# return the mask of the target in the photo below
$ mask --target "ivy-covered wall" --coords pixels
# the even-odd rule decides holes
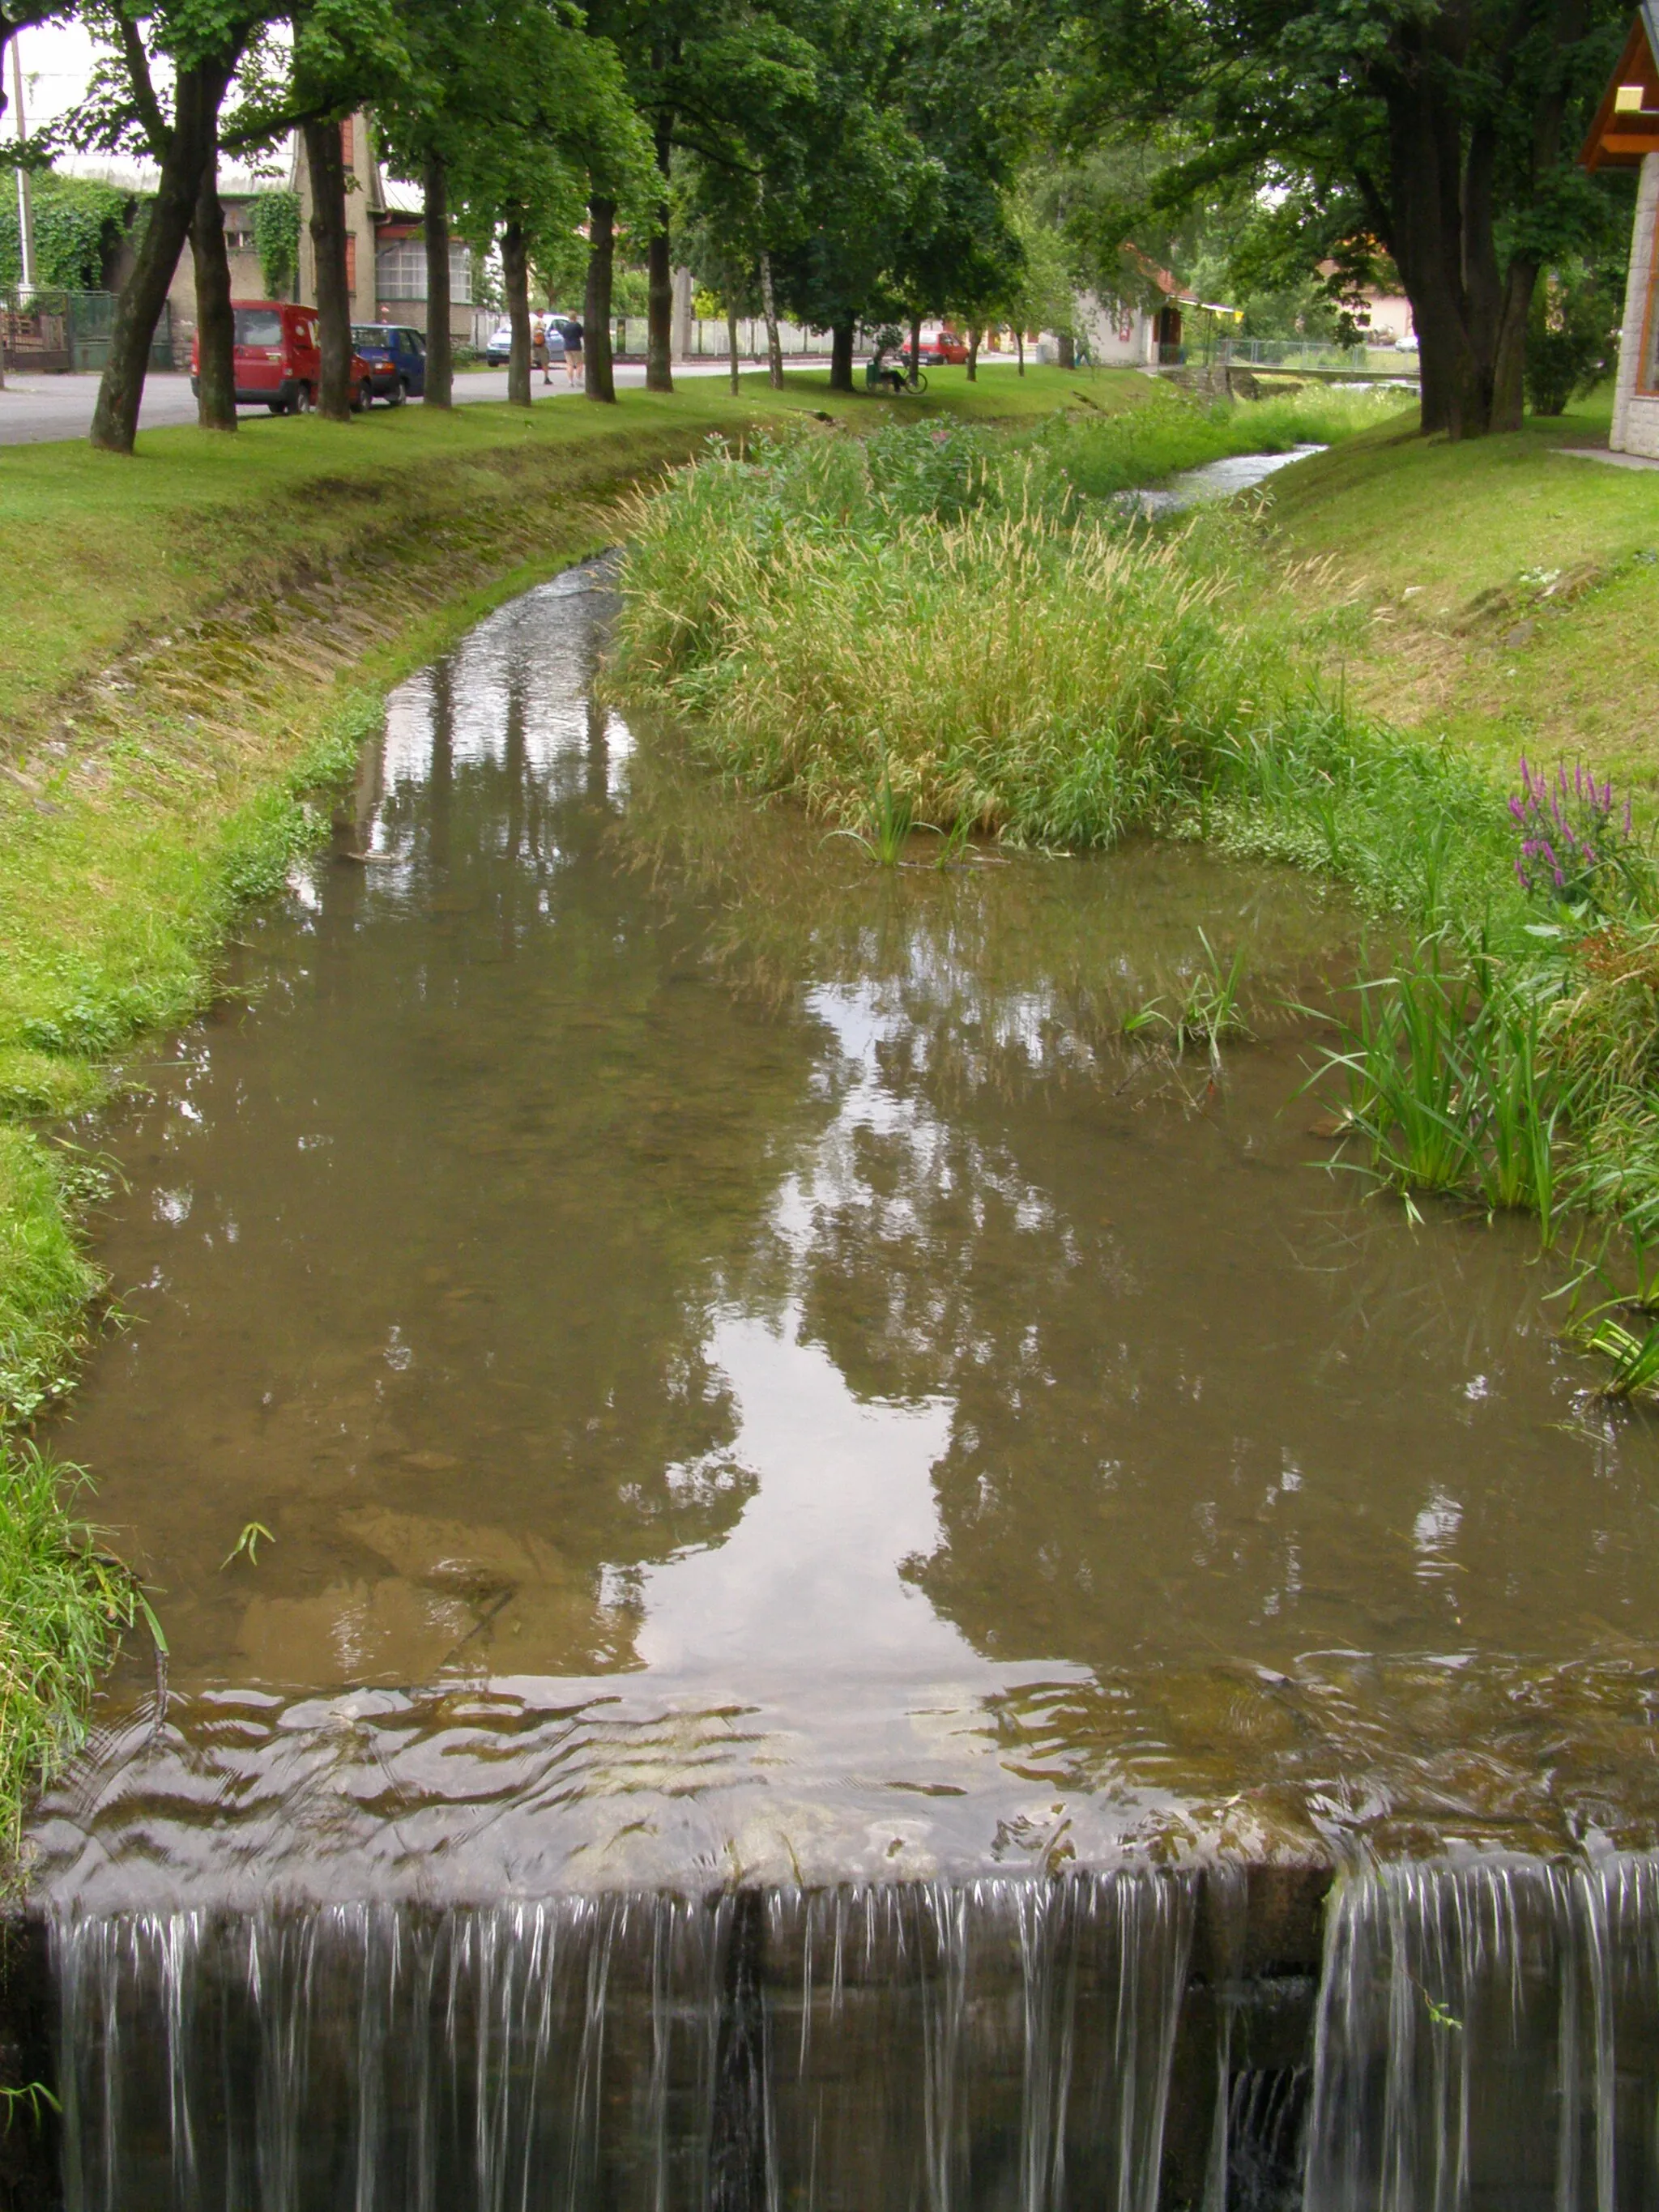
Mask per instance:
[[[36,281],[42,285],[82,290],[103,289],[106,264],[118,249],[136,210],[137,195],[118,187],[46,171],[36,174],[33,181]],[[21,243],[15,174],[5,171],[0,194],[0,290],[16,285],[22,276]]]

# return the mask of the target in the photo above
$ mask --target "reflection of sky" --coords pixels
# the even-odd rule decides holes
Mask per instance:
[[[746,1685],[780,1674],[832,1668],[836,1677],[899,1670],[920,1678],[992,1674],[963,1639],[896,1571],[905,1558],[933,1550],[940,1536],[931,1468],[948,1441],[951,1407],[939,1399],[904,1407],[858,1402],[822,1347],[799,1341],[793,1312],[780,1329],[729,1314],[717,1321],[708,1350],[734,1389],[741,1422],[732,1455],[760,1480],[737,1528],[718,1546],[646,1571],[642,1586],[646,1618],[635,1646],[646,1664],[692,1675],[714,1668]]]

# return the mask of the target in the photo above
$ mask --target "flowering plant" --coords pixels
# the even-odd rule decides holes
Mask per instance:
[[[1611,778],[1600,782],[1580,763],[1570,780],[1564,763],[1559,765],[1553,783],[1542,770],[1533,770],[1523,756],[1520,763],[1522,790],[1509,799],[1509,811],[1522,836],[1514,868],[1523,889],[1574,905],[1602,906],[1615,888],[1627,899],[1637,893],[1637,865],[1644,859],[1635,835],[1631,800],[1618,806]]]

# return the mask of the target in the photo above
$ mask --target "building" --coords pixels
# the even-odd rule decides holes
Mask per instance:
[[[1076,295],[1074,305],[1075,335],[1086,345],[1089,361],[1097,366],[1155,366],[1159,359],[1158,326],[1164,319],[1163,309],[1152,310],[1140,304],[1085,291]]]
[[[389,203],[375,143],[372,118],[360,112],[343,119],[339,126],[347,182],[347,281],[353,322],[390,323],[426,331],[426,269],[422,212]],[[312,208],[309,173],[300,140],[296,139],[292,185],[300,199],[301,228],[296,298],[303,304],[316,305],[315,256],[309,228]],[[468,246],[451,240],[451,332],[457,342],[473,342],[475,317],[472,298],[473,256]]]
[[[1656,233],[1659,231],[1659,4],[1644,0],[1605,92],[1578,159],[1591,172],[1607,167],[1638,167],[1640,172],[1621,329],[1610,449],[1659,459],[1659,302],[1655,300],[1659,268],[1656,257]]]

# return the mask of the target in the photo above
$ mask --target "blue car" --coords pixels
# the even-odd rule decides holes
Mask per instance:
[[[352,336],[355,350],[368,365],[373,396],[396,404],[423,394],[426,362],[424,336],[408,327],[381,325],[353,325]]]

